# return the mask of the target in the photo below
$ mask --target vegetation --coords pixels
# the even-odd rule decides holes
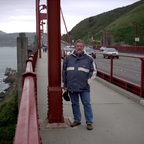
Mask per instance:
[[[0,144],[13,144],[13,140],[14,138],[16,125],[17,121],[18,109],[18,100],[17,95],[18,97],[17,90],[17,84],[13,83],[11,86],[5,94],[5,98],[0,104]]]
[[[69,33],[71,38],[69,40],[67,35],[65,33],[62,37],[62,39],[68,42],[74,40],[81,38],[82,39],[87,43],[89,44],[93,44],[100,45],[103,40],[103,32],[106,31],[107,44],[110,45],[121,45],[119,44],[128,45],[134,45],[136,26],[137,25],[131,24],[129,23],[133,22],[137,22],[138,26],[138,36],[140,40],[138,45],[144,45],[144,15],[143,17],[144,1],[142,0],[131,5],[124,7],[115,9],[95,16],[87,18],[76,25]],[[109,39],[112,42],[108,42]]]
[[[120,18],[115,21],[106,27],[107,30],[114,35],[116,43],[117,42],[122,42],[126,44],[129,44],[134,45],[134,39],[136,35],[136,25],[137,27],[137,34],[140,39],[139,44],[140,45],[144,45],[144,18],[143,14],[144,4],[142,5],[141,5],[135,8],[129,12],[124,15]],[[135,23],[131,24],[133,23],[131,22],[137,22]]]

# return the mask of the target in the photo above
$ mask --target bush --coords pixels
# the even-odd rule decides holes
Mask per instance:
[[[18,98],[17,85],[15,84],[13,84],[10,89],[6,92],[6,96],[4,100],[0,104],[0,144],[13,144],[13,140],[14,138],[16,126],[18,113]]]

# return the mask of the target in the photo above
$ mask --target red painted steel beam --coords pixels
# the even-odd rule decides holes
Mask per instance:
[[[26,72],[33,72],[33,64],[32,66],[33,58],[31,57],[26,61],[27,65],[26,68]]]
[[[38,123],[36,107],[35,93],[35,89],[34,85],[35,83],[33,77],[29,76],[27,76],[24,81],[24,83],[22,95],[21,104],[20,106],[18,119],[16,131],[14,142],[14,144],[40,144],[39,128]]]
[[[139,59],[141,60],[141,83],[140,96],[143,97],[144,97],[144,59],[143,58]]]
[[[39,58],[41,58],[41,38],[40,25],[41,20],[40,19],[40,6],[37,7],[39,7],[38,14],[38,44],[39,54]]]
[[[40,0],[36,0],[36,36],[38,36],[39,26],[39,22],[38,17],[39,19],[38,15],[39,11],[39,6]]]
[[[47,18],[47,13],[40,13],[40,20],[46,20]]]
[[[41,20],[46,19],[46,14],[44,13],[45,14],[41,13],[41,9],[42,10],[47,8],[46,5],[42,4],[44,5],[40,5],[40,0],[36,0],[36,34],[38,37],[38,46],[39,54],[39,58],[41,58],[41,37],[40,26]]]
[[[32,64],[32,58],[30,58],[27,62],[26,67],[26,71],[23,75],[23,85],[22,96],[19,111],[18,119],[17,124],[14,141],[14,144],[40,144],[40,136],[39,131],[38,118],[36,100],[36,75],[33,71]]]
[[[38,33],[39,31],[38,35],[39,41],[38,45],[39,49],[39,58],[41,58],[41,44],[42,46],[41,39],[41,24],[42,20],[47,18],[46,15],[48,14],[42,13],[41,12],[42,10],[47,9],[47,6],[43,4],[41,5],[39,5],[39,12],[38,16],[39,24],[39,29]]]
[[[119,78],[113,76],[112,78],[112,82],[110,83],[112,83],[126,90],[131,92],[132,93],[136,94],[136,95],[140,96],[140,88],[141,90],[140,86],[138,86],[129,82],[126,81],[120,78]],[[98,71],[97,76],[98,76],[107,81],[110,82],[110,78],[111,79],[110,75],[101,71]]]
[[[47,11],[48,29],[48,50],[49,48],[48,57],[48,98],[48,123],[64,123],[63,113],[62,102],[62,97],[61,78],[61,42],[60,23],[60,0],[47,0],[48,12]]]
[[[111,54],[110,59],[111,59],[110,62],[110,82],[112,82],[113,74],[113,56]]]
[[[38,38],[38,48],[39,54],[39,58],[41,58],[41,49],[40,38],[41,40],[40,35],[40,0],[36,0],[36,35]]]

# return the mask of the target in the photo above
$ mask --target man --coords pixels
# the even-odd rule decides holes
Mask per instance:
[[[81,124],[81,114],[79,102],[79,98],[80,96],[84,109],[84,113],[88,131],[93,129],[93,115],[92,108],[90,102],[90,82],[92,77],[93,79],[96,75],[96,67],[92,57],[85,52],[84,49],[84,42],[80,39],[75,42],[75,48],[73,52],[69,55],[64,58],[63,65],[62,73],[64,88],[66,90],[69,92],[72,105],[72,109],[74,117],[74,121],[71,125],[72,128]]]

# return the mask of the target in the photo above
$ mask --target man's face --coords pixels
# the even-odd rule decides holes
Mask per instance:
[[[84,44],[80,42],[77,42],[75,46],[75,49],[78,54],[81,54],[84,50]]]

